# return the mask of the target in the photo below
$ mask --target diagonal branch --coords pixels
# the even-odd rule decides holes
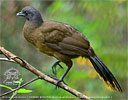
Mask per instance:
[[[31,80],[16,88],[11,91],[4,93],[1,95],[0,96],[1,97],[14,92],[20,89],[21,88],[22,88],[27,85],[41,78],[38,77],[36,78]]]
[[[0,58],[0,61],[4,61],[11,62],[15,63],[15,61],[11,59],[5,58]]]
[[[46,75],[38,70],[34,67],[25,61],[13,54],[2,47],[0,45],[0,50],[4,55],[13,60],[17,63],[19,64],[23,67],[30,71],[34,74],[41,78],[42,79],[52,84],[56,85],[57,81],[56,80],[52,78],[47,75]],[[82,99],[83,100],[92,100],[90,98],[79,92],[74,89],[73,89],[70,87],[62,83],[58,83],[60,84],[58,86],[63,89],[74,95],[78,98]]]

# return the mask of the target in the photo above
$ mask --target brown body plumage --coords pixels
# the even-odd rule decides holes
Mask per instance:
[[[71,26],[66,24],[54,21],[43,21],[41,16],[39,12],[34,8],[29,6],[29,7],[22,8],[24,9],[17,15],[21,15],[27,18],[27,20],[24,26],[23,30],[24,36],[28,42],[29,42],[32,44],[42,52],[50,56],[52,56],[59,60],[59,61],[64,63],[66,64],[68,68],[67,70],[60,80],[58,80],[57,86],[59,82],[63,81],[64,78],[72,66],[72,62],[71,59],[74,58],[81,56],[90,59],[90,60],[93,65],[95,69],[98,73],[104,80],[107,83],[114,89],[116,89],[116,87],[119,91],[123,91],[122,90],[115,78],[106,66],[101,60],[94,52],[89,42],[85,36],[80,32]],[[30,15],[31,13],[31,17]]]

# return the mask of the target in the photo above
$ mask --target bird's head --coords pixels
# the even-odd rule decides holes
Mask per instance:
[[[28,21],[38,25],[41,25],[43,22],[42,16],[41,16],[40,12],[36,9],[30,6],[26,6],[28,7],[24,7],[21,11],[22,12],[17,13],[17,16],[21,16],[25,17]]]

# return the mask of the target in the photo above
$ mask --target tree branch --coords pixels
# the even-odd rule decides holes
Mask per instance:
[[[4,93],[1,95],[0,96],[1,97],[14,92],[17,90],[20,90],[18,89],[22,88],[27,85],[41,78],[38,77],[36,78],[31,80],[16,88],[11,91]]]
[[[15,61],[11,59],[5,58],[0,58],[0,61],[4,61],[11,62],[15,63]]]
[[[17,63],[19,64],[23,67],[30,71],[34,74],[41,78],[42,79],[52,84],[56,85],[57,81],[56,80],[52,78],[47,75],[46,75],[38,70],[34,67],[25,61],[13,54],[2,47],[0,45],[0,51],[7,57],[13,60]],[[83,100],[92,100],[90,98],[79,92],[74,89],[73,89],[70,87],[62,83],[58,83],[60,84],[58,86],[63,89],[74,95],[79,98]]]

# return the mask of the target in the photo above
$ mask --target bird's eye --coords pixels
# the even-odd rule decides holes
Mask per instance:
[[[25,11],[24,10],[25,15],[27,15],[29,14]]]
[[[33,13],[26,11],[24,12],[26,16],[31,16],[32,18],[33,14]]]

